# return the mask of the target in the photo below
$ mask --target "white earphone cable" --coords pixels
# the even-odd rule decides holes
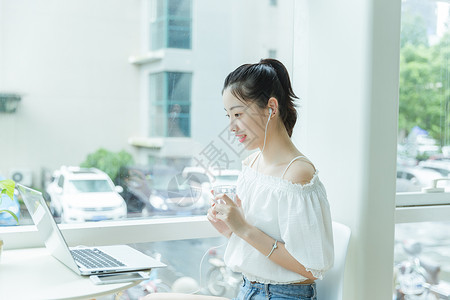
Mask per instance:
[[[225,243],[218,246],[214,246],[208,249],[204,254],[200,262],[199,267],[199,284],[200,288],[193,292],[189,293],[190,294],[195,294],[202,290],[202,281],[202,266],[204,259],[209,252],[210,250],[219,248],[227,244],[228,243]]]
[[[261,155],[262,155],[266,145],[267,130],[270,119],[271,114],[269,114],[269,117],[266,124],[264,135],[264,142],[263,147],[261,151]],[[258,170],[259,164],[260,159],[258,159],[258,162],[256,167],[256,171]]]

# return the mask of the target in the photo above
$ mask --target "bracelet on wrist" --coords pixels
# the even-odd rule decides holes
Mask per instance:
[[[276,239],[275,241],[270,252],[266,257],[269,258],[272,254],[274,251],[274,250],[278,248],[277,242],[278,242]]]

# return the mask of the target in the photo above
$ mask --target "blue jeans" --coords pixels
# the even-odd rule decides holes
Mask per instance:
[[[248,279],[244,277],[244,280],[238,295],[238,296],[232,300],[288,300],[292,299],[301,300],[317,300],[316,295],[316,283],[308,284],[273,284],[251,283]]]

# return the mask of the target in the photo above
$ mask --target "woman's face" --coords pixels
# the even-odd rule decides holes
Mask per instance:
[[[240,100],[232,94],[228,87],[223,94],[223,101],[226,114],[230,121],[229,129],[234,133],[238,141],[243,144],[247,150],[252,150],[263,146],[266,116],[263,109],[259,108],[256,104],[249,102],[247,103]]]

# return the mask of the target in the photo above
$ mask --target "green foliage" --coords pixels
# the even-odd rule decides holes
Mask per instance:
[[[428,154],[424,153],[416,155],[416,160],[420,161],[424,161],[428,160],[430,156]]]
[[[428,45],[427,31],[425,22],[423,18],[417,15],[405,13],[402,15],[401,26],[401,46],[402,48],[408,44],[416,46],[421,45]]]
[[[416,125],[428,131],[431,136],[440,142],[442,147],[448,138],[444,136],[445,132],[444,128],[450,127],[450,119],[446,113],[449,109],[450,89],[450,34],[444,35],[438,43],[430,46],[427,41],[425,22],[420,17],[406,15],[402,20],[402,28],[400,58],[399,131],[405,130],[407,133]]]
[[[102,148],[100,148],[95,152],[88,155],[85,161],[80,164],[81,167],[92,167],[97,168],[103,171],[109,175],[114,182],[116,182],[116,177],[118,176],[120,168],[127,165],[133,164],[133,159],[131,155],[127,152],[123,150],[119,152],[115,153]]]
[[[1,192],[0,193],[0,197],[1,195],[5,194],[13,200],[15,186],[15,182],[12,180],[4,180],[0,181],[0,188]],[[4,209],[2,210],[0,210],[0,213],[4,213],[5,212],[11,214],[14,218],[16,221],[18,225],[19,222],[17,217],[12,211]],[[1,198],[1,196],[0,198],[0,205],[2,201]]]

